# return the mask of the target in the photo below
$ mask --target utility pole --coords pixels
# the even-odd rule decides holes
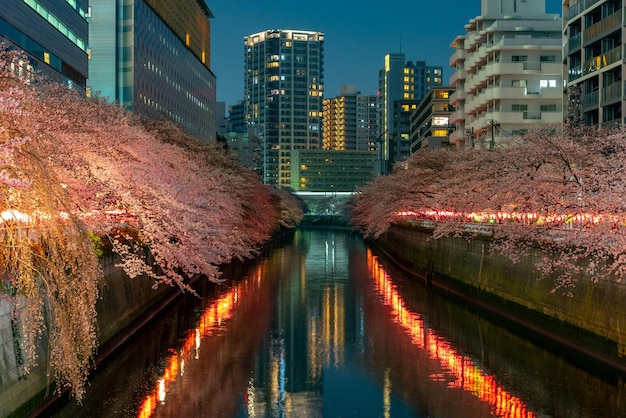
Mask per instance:
[[[474,128],[472,127],[465,130],[465,134],[469,137],[472,149],[473,147],[474,149]]]
[[[499,123],[492,119],[488,121],[490,130],[491,132],[491,136],[490,149],[494,149],[495,147],[495,130],[499,127]]]

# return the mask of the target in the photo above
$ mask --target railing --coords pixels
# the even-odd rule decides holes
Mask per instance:
[[[528,61],[523,63],[523,70],[541,70],[541,62],[537,61]]]
[[[566,19],[568,20],[590,7],[596,3],[601,0],[582,0],[569,7],[566,14]]]
[[[602,102],[603,104],[610,101],[617,99],[621,99],[622,95],[622,83],[623,82],[619,81],[604,87],[602,91]]]
[[[569,69],[568,74],[568,81],[572,81],[576,79],[581,77],[583,75],[582,66],[583,65],[578,65]]]
[[[523,119],[526,120],[540,120],[541,118],[541,111],[533,110],[529,111],[524,111],[523,114]]]
[[[581,47],[582,43],[582,33],[579,33],[569,38],[568,45],[568,51],[571,52]]]
[[[583,107],[590,107],[597,106],[599,103],[599,96],[598,91],[594,91],[594,92],[584,94],[583,99]]]
[[[611,129],[612,128],[619,128],[621,125],[621,118],[617,118],[617,119],[610,120],[602,122],[602,127],[605,128]]]
[[[589,44],[589,43],[607,32],[620,27],[622,22],[622,9],[619,9],[610,15],[596,23],[592,25],[584,30],[585,44]]]
[[[586,61],[583,65],[583,75],[586,75],[605,67],[621,60],[622,56],[622,45],[620,45],[600,55],[596,56],[591,59]]]

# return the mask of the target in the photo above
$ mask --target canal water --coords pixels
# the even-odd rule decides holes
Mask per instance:
[[[200,297],[182,296],[136,337],[94,372],[82,406],[70,399],[58,403],[45,414],[57,417],[298,417],[452,417],[456,418],[513,417],[560,417],[571,418],[626,417],[626,392],[620,375],[571,362],[548,347],[537,345],[507,330],[506,323],[497,323],[479,311],[450,299],[441,291],[430,289],[421,281],[403,274],[356,235],[337,231],[303,230],[250,266],[227,272],[224,285],[196,284]]]

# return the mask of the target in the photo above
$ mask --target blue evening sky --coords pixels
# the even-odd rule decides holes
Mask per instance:
[[[464,25],[472,18],[480,14],[481,0],[390,0],[384,1],[362,0],[320,0],[310,1],[288,0],[258,1],[254,0],[220,0],[208,2],[215,17],[211,23],[211,67],[217,78],[217,100],[232,105],[243,98],[244,36],[269,29],[292,29],[318,31],[325,33],[325,97],[336,97],[342,84],[356,84],[363,94],[376,94],[378,87],[378,70],[383,67],[385,53],[404,52],[407,60],[424,61],[429,65],[442,65],[444,73],[444,84],[448,84],[452,70],[448,64],[452,51],[450,44],[456,36],[465,33]],[[546,0],[546,12],[561,15],[561,0]]]

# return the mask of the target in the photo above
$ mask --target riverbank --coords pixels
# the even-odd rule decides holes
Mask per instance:
[[[183,293],[179,288],[162,285],[154,289],[154,279],[143,276],[130,279],[117,264],[115,256],[111,255],[103,257],[104,281],[100,289],[100,296],[96,305],[99,347],[94,359],[94,368],[117,351],[131,338]],[[20,344],[21,339],[16,327],[17,323],[12,317],[16,311],[8,298],[0,298],[0,417],[16,417],[39,416],[54,402],[59,398],[59,394],[55,393],[55,383],[48,368],[47,338],[45,334],[38,348],[38,364],[34,366],[27,364],[21,353]],[[264,245],[258,256],[262,257],[272,247],[293,235],[293,229],[282,229],[270,241]],[[247,261],[236,261],[221,268],[227,278],[230,271],[245,267]],[[27,374],[25,366],[30,368]]]
[[[553,291],[553,282],[549,279],[540,280],[536,267],[543,254],[535,252],[515,264],[503,254],[491,254],[489,237],[477,237],[469,241],[463,238],[443,238],[436,240],[429,239],[430,230],[404,226],[394,226],[373,242],[408,272],[448,292],[453,296],[467,300],[484,310],[509,322],[510,326],[514,326],[536,338],[549,341],[564,353],[595,365],[613,368],[626,373],[625,343],[626,333],[626,285],[617,281],[601,280],[594,282],[588,278],[580,278],[575,287],[568,289],[569,295]]]

